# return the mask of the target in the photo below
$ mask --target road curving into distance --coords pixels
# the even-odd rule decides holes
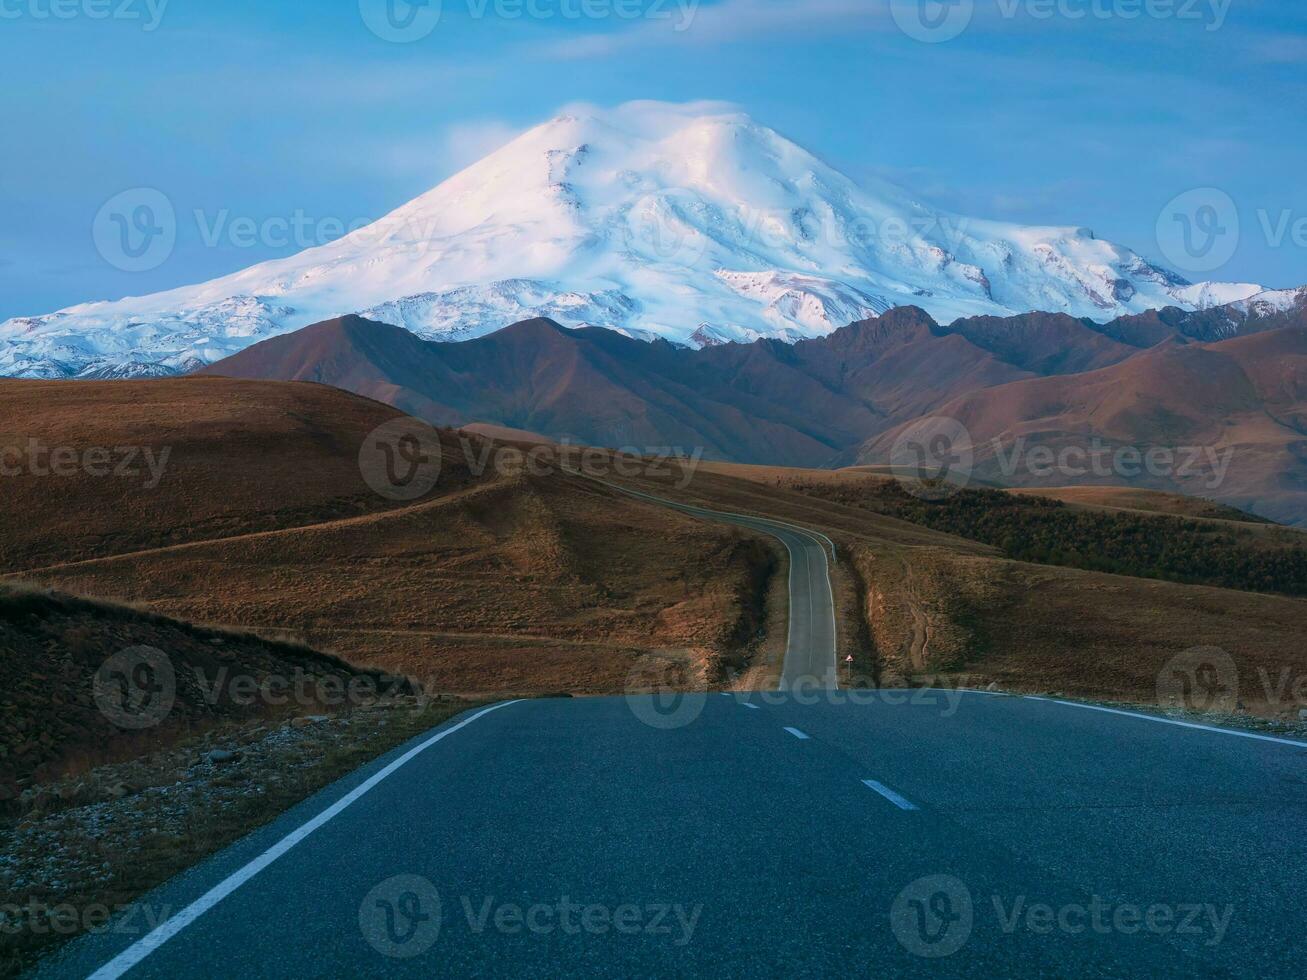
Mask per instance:
[[[568,469],[570,475],[582,477],[629,496],[698,518],[735,525],[774,537],[785,545],[790,558],[788,642],[780,680],[781,691],[838,689],[837,634],[829,563],[835,556],[835,544],[823,534],[781,521],[745,514],[712,510],[663,498]]]
[[[778,521],[707,510],[614,487],[678,511],[774,534],[792,550],[791,643],[781,691],[695,692],[696,704],[673,724],[651,723],[633,702],[649,696],[518,699],[471,711],[374,761],[144,897],[104,929],[78,940],[38,967],[37,977],[278,979],[303,977],[638,976],[1151,977],[1300,977],[1307,950],[1301,918],[1307,743],[1168,717],[1054,699],[952,689],[872,690],[835,688],[827,555],[817,535]]]

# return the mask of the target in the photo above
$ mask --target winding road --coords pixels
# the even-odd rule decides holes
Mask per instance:
[[[791,550],[791,633],[780,691],[505,701],[465,715],[392,751],[142,899],[130,921],[76,941],[38,970],[48,977],[212,978],[549,976],[1224,977],[1298,977],[1307,959],[1301,884],[1307,867],[1307,743],[1065,701],[957,690],[839,690],[826,546],[817,534],[776,522],[647,498],[684,512],[773,534]]]
[[[702,519],[732,524],[774,537],[783,543],[789,555],[789,620],[787,648],[780,679],[781,691],[838,689],[837,634],[829,563],[835,558],[835,544],[823,534],[784,522],[752,515],[712,510],[660,497],[581,473],[571,473],[632,497]]]

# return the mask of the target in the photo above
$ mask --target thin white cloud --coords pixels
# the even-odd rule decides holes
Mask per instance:
[[[1301,64],[1307,61],[1307,36],[1295,34],[1287,34],[1260,38],[1251,47],[1256,59],[1265,63],[1286,64]]]
[[[666,44],[712,44],[766,36],[800,32],[810,34],[837,29],[872,29],[893,27],[887,4],[868,0],[728,0],[710,5],[699,4],[696,0],[684,0],[658,8],[667,15],[635,21],[625,29],[549,42],[536,47],[542,55],[564,59],[592,58],[609,55],[632,48]]]
[[[350,155],[350,169],[373,178],[406,181],[416,180],[423,186],[431,186],[472,164],[511,141],[524,130],[500,119],[462,120],[434,131],[405,133],[354,141],[355,152]]]
[[[505,145],[521,134],[522,129],[498,119],[484,119],[453,124],[446,131],[442,139],[443,147],[442,153],[444,162],[453,169],[460,170],[472,164]]]

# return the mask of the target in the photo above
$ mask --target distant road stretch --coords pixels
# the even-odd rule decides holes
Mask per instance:
[[[670,500],[582,474],[574,473],[630,496],[700,518],[737,525],[780,539],[790,555],[788,643],[780,683],[782,691],[837,689],[836,631],[828,552],[834,557],[835,545],[825,536],[788,523],[749,515],[711,510]]]

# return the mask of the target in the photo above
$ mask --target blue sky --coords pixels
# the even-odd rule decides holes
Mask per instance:
[[[1175,196],[1198,187],[1216,187],[1233,199],[1240,221],[1239,246],[1228,263],[1204,277],[1286,286],[1307,283],[1307,7],[1288,0],[977,0],[965,30],[948,40],[926,43],[903,31],[915,0],[566,0],[433,0],[427,9],[393,8],[427,34],[406,44],[385,40],[366,25],[386,0],[339,0],[331,3],[186,0],[0,0],[0,56],[6,95],[0,103],[0,319],[201,281],[297,249],[291,242],[210,243],[194,222],[182,222],[176,249],[162,266],[145,272],[121,272],[98,256],[90,228],[103,203],[126,188],[157,187],[185,216],[354,222],[381,216],[569,102],[616,103],[636,98],[731,101],[854,176],[887,175],[937,204],[977,216],[1036,223],[1084,225],[1163,262],[1155,234],[1159,215]]]

